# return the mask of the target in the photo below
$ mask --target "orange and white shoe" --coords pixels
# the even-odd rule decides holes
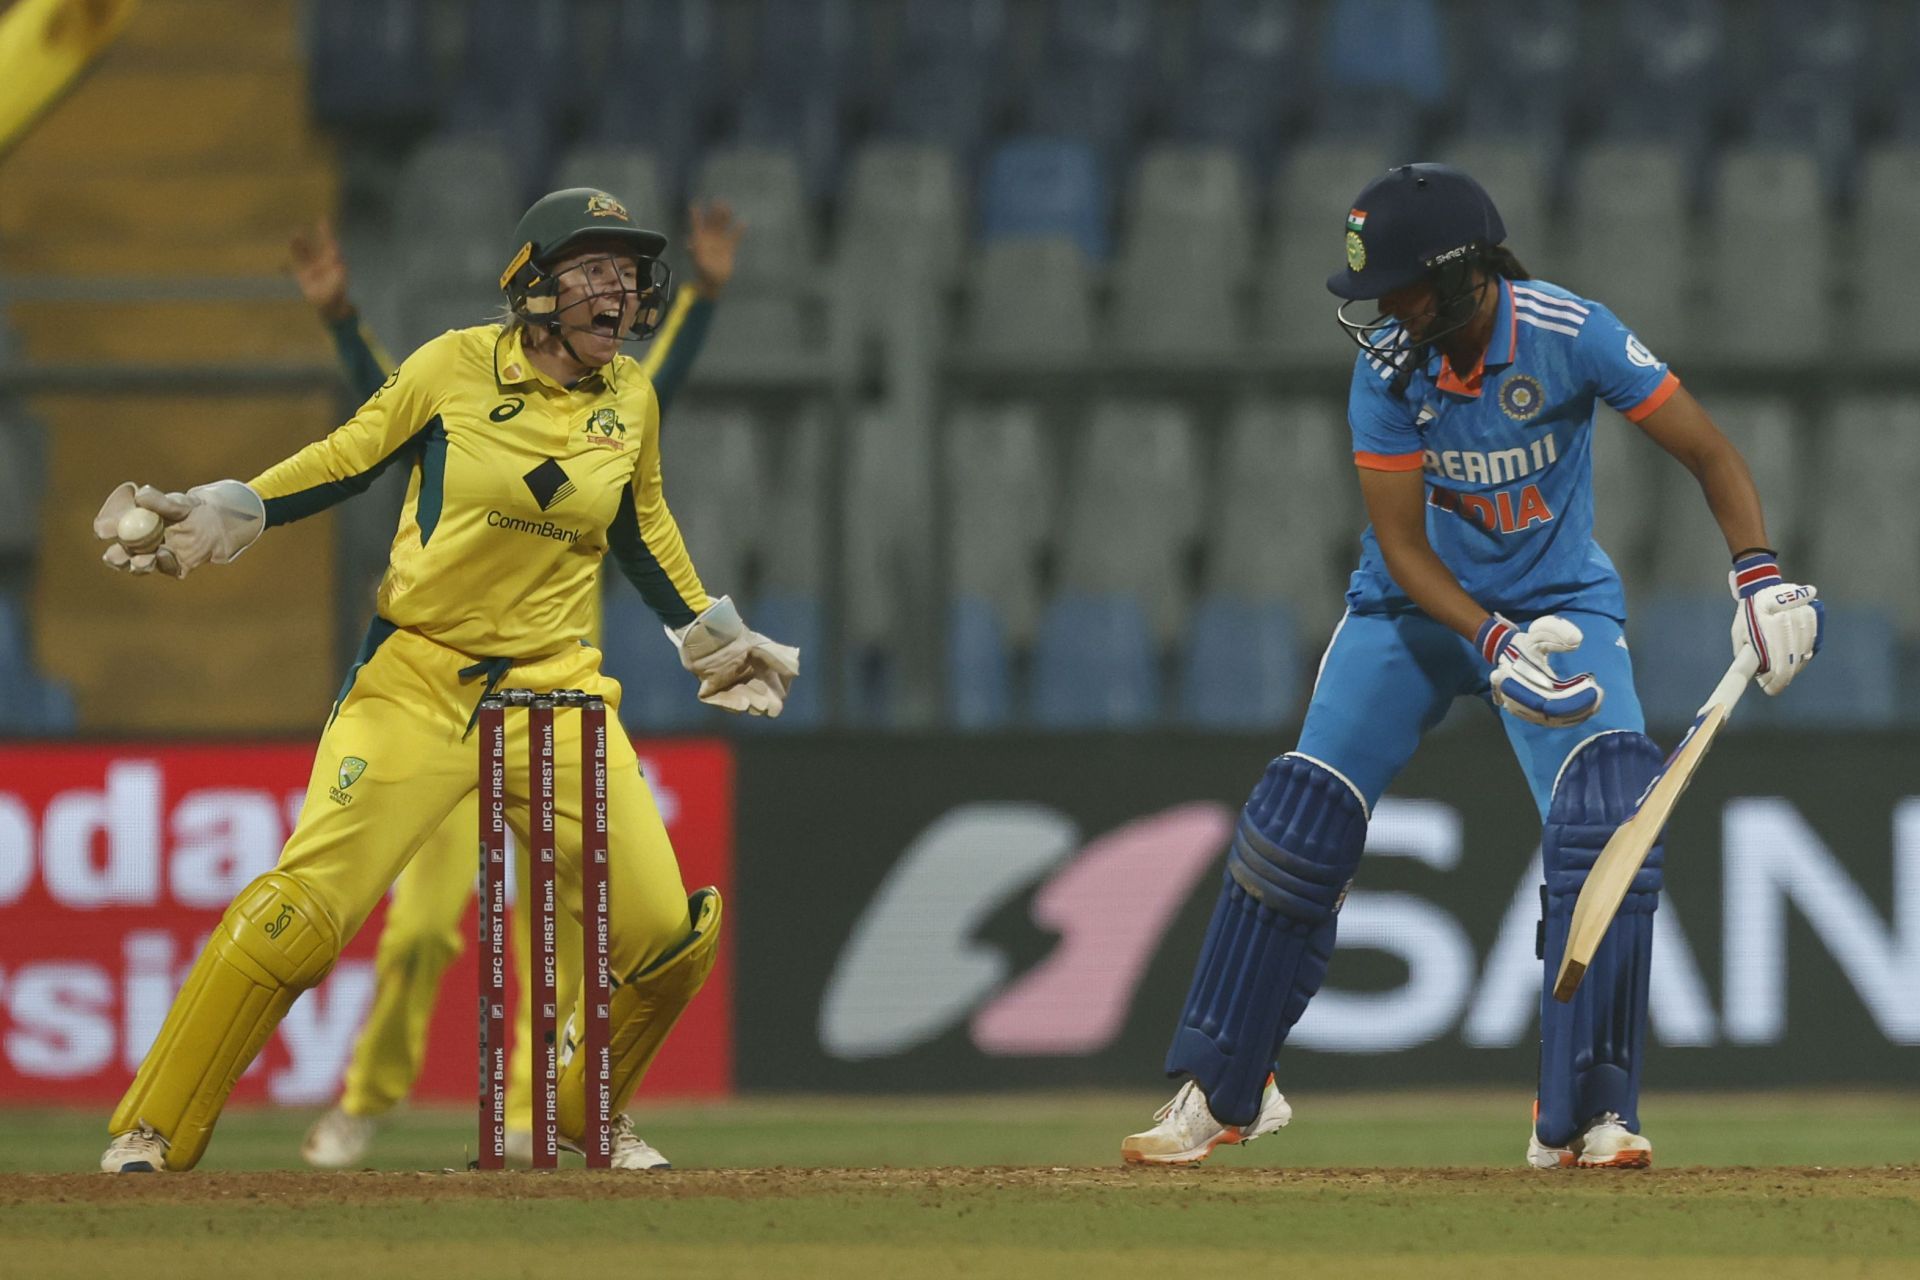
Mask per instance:
[[[1537,1136],[1537,1128],[1530,1132],[1527,1159],[1530,1166],[1543,1169],[1568,1168],[1648,1168],[1652,1162],[1652,1149],[1649,1139],[1627,1130],[1616,1113],[1607,1112],[1592,1120],[1567,1148],[1546,1147]],[[1536,1123],[1538,1107],[1537,1101],[1534,1108]]]
[[[1203,1161],[1217,1146],[1243,1144],[1288,1125],[1292,1116],[1291,1108],[1269,1074],[1262,1091],[1260,1111],[1252,1124],[1245,1126],[1224,1125],[1211,1114],[1206,1098],[1195,1081],[1188,1080],[1167,1104],[1156,1112],[1154,1127],[1126,1138],[1122,1145],[1123,1160],[1128,1163],[1170,1165],[1191,1164]]]

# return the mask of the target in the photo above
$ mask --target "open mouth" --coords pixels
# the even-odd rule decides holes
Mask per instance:
[[[608,337],[618,336],[620,324],[620,313],[618,308],[609,307],[596,310],[593,314],[590,323],[591,330],[597,334]]]

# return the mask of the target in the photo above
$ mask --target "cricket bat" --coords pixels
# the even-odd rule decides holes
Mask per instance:
[[[1553,989],[1554,998],[1564,1003],[1572,999],[1636,875],[1717,734],[1756,672],[1759,655],[1749,646],[1733,662],[1627,820],[1616,829],[1590,871],[1575,904],[1565,948]]]

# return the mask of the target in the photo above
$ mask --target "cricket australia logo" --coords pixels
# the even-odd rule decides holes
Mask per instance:
[[[1538,381],[1526,374],[1513,374],[1501,386],[1498,397],[1499,406],[1505,415],[1514,421],[1525,422],[1537,417],[1543,406],[1543,389]]]
[[[604,192],[595,192],[587,199],[586,210],[591,216],[598,218],[613,218],[626,223],[631,220],[627,210],[616,198]]]
[[[329,798],[343,807],[350,805],[354,798],[348,794],[349,789],[361,778],[367,767],[367,760],[352,756],[345,756],[340,761],[337,774],[337,784],[329,788]]]
[[[522,477],[543,512],[573,494],[576,488],[570,478],[556,460],[549,457]]]
[[[587,443],[595,446],[620,450],[625,448],[627,429],[614,407],[603,407],[593,411],[586,422],[583,430]]]

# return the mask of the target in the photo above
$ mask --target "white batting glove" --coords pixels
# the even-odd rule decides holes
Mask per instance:
[[[1773,697],[1783,691],[1820,650],[1824,623],[1824,606],[1813,586],[1783,582],[1773,551],[1758,548],[1737,558],[1728,582],[1736,603],[1736,612],[1730,633],[1735,657],[1750,646],[1759,658],[1755,679],[1764,692]]]
[[[158,571],[180,579],[205,563],[227,564],[255,541],[265,527],[265,503],[245,484],[236,480],[221,480],[180,493],[169,493],[150,486],[124,482],[111,493],[92,523],[97,537],[112,541],[102,558],[109,566],[138,576]],[[122,541],[124,519],[136,509],[154,512],[163,525],[158,544],[140,543],[130,547]]]
[[[1597,713],[1605,693],[1590,672],[1566,678],[1557,677],[1547,655],[1577,649],[1584,636],[1575,624],[1556,616],[1541,617],[1522,630],[1498,614],[1489,616],[1476,637],[1476,645],[1493,669],[1489,680],[1495,704],[1526,721],[1548,727],[1558,727],[1580,723]]]
[[[721,596],[685,628],[668,632],[678,647],[683,667],[700,678],[699,701],[735,712],[776,717],[781,713],[790,683],[800,672],[800,650],[779,644],[746,627],[730,597]]]

